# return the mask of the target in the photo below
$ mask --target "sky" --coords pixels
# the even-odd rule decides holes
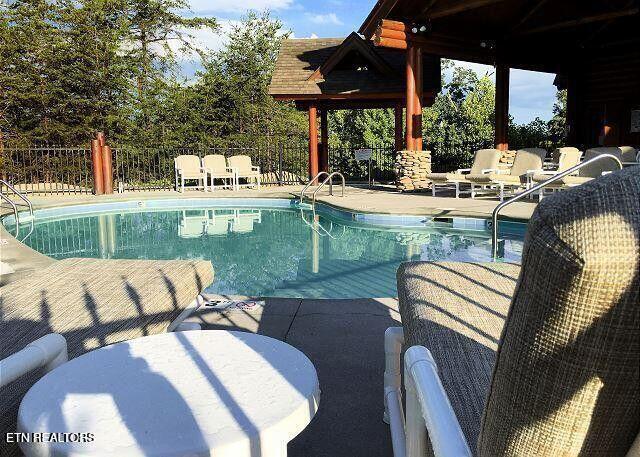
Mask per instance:
[[[220,25],[219,31],[215,33],[203,30],[192,32],[195,41],[200,47],[212,50],[218,50],[224,45],[226,33],[248,10],[262,11],[268,8],[272,16],[282,21],[286,29],[290,30],[294,38],[335,37],[344,37],[357,30],[375,3],[376,0],[209,0],[190,0],[191,10],[181,12],[186,16],[194,15],[215,17]],[[510,113],[517,123],[527,123],[538,117],[546,121],[552,117],[552,109],[556,93],[553,81],[555,75],[521,70],[511,70],[510,87]],[[200,66],[197,56],[182,55],[180,59],[183,74],[189,79]],[[469,67],[481,74],[487,73],[493,77],[493,67],[489,66],[461,62],[455,64]]]

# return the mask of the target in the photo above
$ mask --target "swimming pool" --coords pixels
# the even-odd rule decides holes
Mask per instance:
[[[216,278],[206,291],[211,293],[262,296],[320,298],[396,297],[395,271],[400,262],[410,260],[490,261],[491,238],[485,220],[464,218],[433,219],[420,216],[403,216],[352,213],[319,204],[315,215],[306,204],[301,207],[286,199],[212,199],[134,201],[72,206],[37,210],[33,223],[21,222],[20,238],[27,236],[24,243],[42,253],[57,259],[77,257],[144,259],[207,259],[213,263]],[[504,240],[504,261],[520,262],[525,225],[520,223],[500,223],[500,235]],[[2,221],[9,231],[15,230],[15,222],[11,215]]]

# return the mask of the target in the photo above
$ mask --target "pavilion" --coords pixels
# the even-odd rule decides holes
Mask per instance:
[[[511,68],[556,73],[556,86],[567,89],[567,122],[568,144],[583,148],[598,145],[612,146],[640,144],[640,38],[637,31],[640,26],[640,7],[636,0],[579,1],[551,2],[547,0],[379,0],[360,27],[359,34],[353,34],[344,39],[284,40],[269,93],[277,99],[295,101],[298,107],[309,111],[309,134],[310,172],[326,168],[327,154],[326,111],[330,109],[395,107],[396,117],[396,149],[422,150],[421,110],[432,102],[440,87],[440,57],[492,65],[496,67],[495,146],[503,150],[508,149],[509,81]],[[320,163],[318,167],[317,109],[321,112],[322,137]],[[402,139],[402,109],[406,111],[404,143]]]

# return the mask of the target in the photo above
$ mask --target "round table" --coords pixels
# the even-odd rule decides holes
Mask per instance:
[[[286,343],[265,336],[233,331],[186,331],[145,337],[103,347],[73,359],[44,376],[26,394],[20,406],[17,431],[31,433],[31,441],[40,440],[45,442],[21,443],[21,449],[28,455],[93,455],[234,456],[285,456],[287,443],[305,428],[317,411],[320,393],[315,367],[304,354]]]

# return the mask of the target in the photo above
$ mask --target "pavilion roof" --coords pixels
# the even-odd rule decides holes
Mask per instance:
[[[283,40],[269,89],[269,94],[278,99],[298,100],[335,99],[347,96],[351,98],[379,96],[386,98],[393,96],[400,98],[404,97],[405,85],[405,53],[389,49],[375,48],[371,41],[365,40],[355,33],[344,38],[289,39]],[[440,90],[440,65],[439,58],[425,55],[424,92]]]

